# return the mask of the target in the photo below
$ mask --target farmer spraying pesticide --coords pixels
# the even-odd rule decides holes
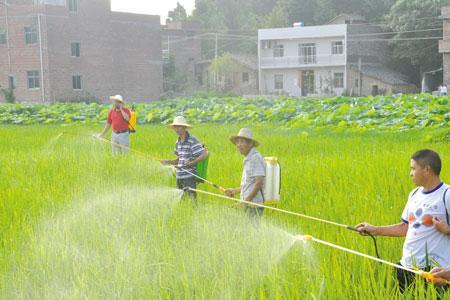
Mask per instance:
[[[167,164],[176,166],[176,172],[177,188],[184,190],[186,194],[194,200],[195,200],[197,196],[196,192],[186,188],[196,189],[197,181],[196,177],[197,173],[196,165],[207,158],[208,154],[204,147],[202,145],[194,136],[190,134],[188,130],[192,128],[192,126],[188,124],[185,118],[181,116],[177,116],[174,120],[168,127],[173,129],[178,136],[175,146],[174,153],[178,158],[171,160],[161,160],[161,164]]]
[[[102,139],[112,126],[112,131],[111,140],[112,150],[114,154],[127,153],[130,146],[130,135],[129,124],[131,113],[128,109],[124,107],[125,103],[121,95],[117,95],[109,97],[113,104],[113,108],[109,111],[106,124],[104,130],[96,137]]]
[[[255,203],[262,204],[264,201],[263,188],[264,190],[264,179],[266,175],[266,166],[264,158],[255,148],[259,146],[259,142],[254,139],[251,130],[246,128],[242,128],[237,135],[230,138],[231,142],[236,145],[237,150],[244,156],[241,184],[239,188],[231,188],[226,190],[226,195],[232,197],[236,194],[240,194],[242,200],[251,203]],[[245,212],[250,217],[260,217],[263,213],[264,208],[252,206],[251,204],[245,204]]]
[[[441,159],[436,152],[427,149],[416,152],[411,158],[411,176],[413,181],[418,187],[411,192],[401,217],[402,223],[388,226],[373,226],[367,223],[362,223],[356,226],[362,234],[369,233],[375,235],[381,235],[395,237],[406,237],[403,248],[403,255],[400,264],[408,268],[417,268],[427,271],[433,267],[450,267],[450,229],[449,222],[450,200],[450,187],[441,181],[440,177],[441,165]],[[412,273],[397,268],[397,279],[402,292],[415,281]]]

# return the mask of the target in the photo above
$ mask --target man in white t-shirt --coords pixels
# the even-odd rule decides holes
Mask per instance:
[[[362,223],[356,226],[362,234],[367,233],[395,237],[406,237],[403,247],[403,254],[400,264],[409,268],[417,268],[429,271],[433,267],[450,267],[450,228],[449,223],[450,201],[450,187],[440,180],[441,162],[439,155],[431,150],[426,149],[416,152],[411,158],[411,176],[413,181],[418,187],[411,192],[401,217],[402,223],[388,226],[373,226],[367,223]],[[397,269],[397,275],[401,292],[414,281],[414,274]]]

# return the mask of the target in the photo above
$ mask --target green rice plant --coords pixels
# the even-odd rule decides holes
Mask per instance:
[[[198,207],[187,200],[180,200],[173,175],[156,161],[130,153],[124,156],[113,156],[109,145],[88,136],[101,127],[76,126],[70,128],[70,132],[83,133],[87,136],[59,135],[68,128],[57,126],[1,126],[0,131],[0,282],[0,298],[5,299],[77,299],[81,298],[166,299],[436,299],[436,290],[425,286],[419,278],[417,286],[402,297],[397,288],[392,268],[321,245],[294,242],[293,235],[308,234],[355,250],[374,255],[372,240],[344,229],[266,210],[259,226],[255,226],[233,202],[200,194]],[[414,187],[409,177],[409,161],[411,153],[422,148],[432,148],[440,153],[444,164],[442,175],[444,181],[450,177],[449,145],[442,141],[431,143],[423,140],[423,136],[434,133],[413,131],[399,133],[373,132],[357,133],[326,130],[290,130],[274,127],[251,126],[261,144],[259,150],[266,156],[278,156],[282,167],[282,199],[278,207],[350,225],[365,221],[377,224],[397,223],[409,192]],[[193,128],[193,134],[209,147],[210,155],[208,177],[226,188],[239,186],[243,158],[227,138],[238,131],[242,124],[226,125],[204,124]],[[156,159],[172,157],[176,135],[163,126],[141,126],[131,141],[132,147]],[[400,259],[403,239],[379,237],[378,241],[382,258],[394,262]],[[202,184],[199,189],[216,192],[215,188]]]

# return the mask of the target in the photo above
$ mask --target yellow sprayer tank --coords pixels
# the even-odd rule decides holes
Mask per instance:
[[[134,133],[135,131],[136,133],[137,116],[136,112],[132,110],[131,112],[130,110],[131,115],[129,121],[129,128],[130,132]]]
[[[266,204],[276,204],[280,201],[281,179],[281,168],[277,157],[265,157],[266,167],[266,174],[264,188],[264,199]]]

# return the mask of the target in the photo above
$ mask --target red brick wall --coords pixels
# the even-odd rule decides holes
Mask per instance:
[[[79,12],[70,14],[68,7],[47,5],[41,8],[41,23],[44,76],[41,75],[41,85],[44,81],[45,101],[66,100],[78,98],[94,97],[108,102],[108,95],[120,94],[131,101],[145,101],[158,99],[162,88],[162,77],[160,23],[159,16],[152,16],[110,12],[110,0],[79,0]],[[32,22],[37,22],[37,7],[31,4],[25,5],[12,4],[8,7],[10,38],[11,72],[9,69],[7,46],[0,45],[0,85],[8,86],[8,74],[16,75],[17,87],[15,92],[17,99],[28,101],[41,101],[43,89],[29,90],[27,86],[26,70],[41,70],[39,44],[25,45],[24,27]],[[82,75],[82,90],[72,90],[72,75]],[[80,42],[81,57],[71,57],[71,42]],[[5,8],[0,5],[0,29],[5,27]],[[33,15],[29,17],[17,17],[24,15]]]

